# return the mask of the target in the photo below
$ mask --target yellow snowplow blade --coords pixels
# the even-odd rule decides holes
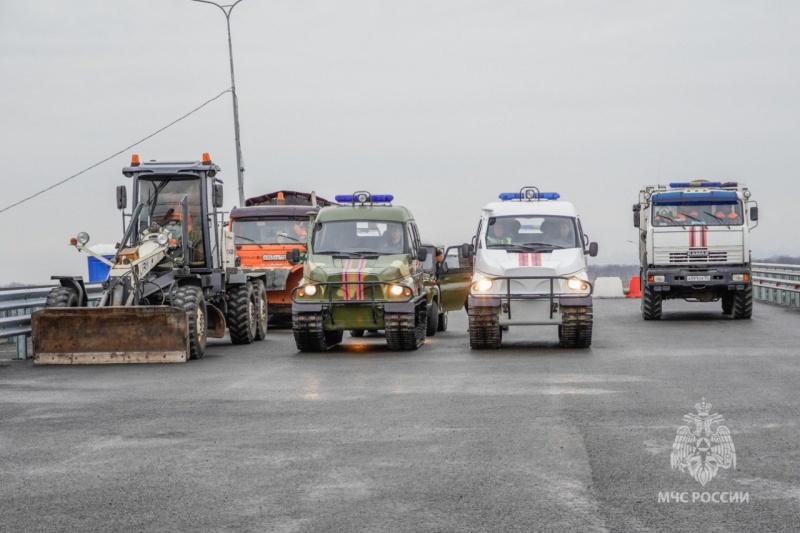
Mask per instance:
[[[34,364],[93,364],[186,362],[188,357],[188,316],[183,310],[164,306],[135,306],[127,307],[71,308],[47,308],[33,313],[31,320]]]

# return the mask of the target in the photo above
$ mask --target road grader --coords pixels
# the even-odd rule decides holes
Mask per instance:
[[[131,165],[123,169],[123,175],[132,179],[132,212],[127,214],[127,187],[117,187],[117,207],[123,212],[124,234],[110,260],[88,249],[89,234],[81,233],[71,240],[71,245],[105,263],[110,268],[99,303],[90,307],[85,284],[81,276],[52,276],[60,284],[49,292],[44,309],[31,315],[34,364],[85,364],[183,362],[204,357],[207,337],[222,338],[228,330],[233,344],[248,344],[265,338],[267,327],[267,301],[263,274],[246,271],[239,267],[234,248],[233,234],[223,225],[223,185],[217,175],[221,169],[204,153],[201,161],[140,162],[137,155],[133,155]]]

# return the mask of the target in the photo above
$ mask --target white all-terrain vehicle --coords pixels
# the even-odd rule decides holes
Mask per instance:
[[[472,282],[468,299],[470,345],[474,349],[500,348],[502,340],[502,332],[510,326],[533,325],[558,327],[560,345],[564,347],[589,347],[592,339],[592,287],[587,274],[587,256],[596,256],[598,246],[584,234],[576,208],[569,202],[559,201],[559,193],[541,192],[535,187],[524,187],[520,192],[499,194],[500,202],[490,203],[484,207],[477,233],[471,245],[462,245],[461,256],[474,253]]]

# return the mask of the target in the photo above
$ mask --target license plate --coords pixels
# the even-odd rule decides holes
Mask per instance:
[[[687,276],[687,281],[693,282],[704,281],[710,281],[710,276]]]

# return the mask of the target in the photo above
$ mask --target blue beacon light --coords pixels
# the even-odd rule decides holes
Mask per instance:
[[[391,203],[394,199],[393,195],[368,195],[363,193],[356,195],[336,195],[335,198],[336,202],[341,203],[364,203],[368,202],[379,203]]]
[[[556,192],[543,192],[538,194],[534,191],[531,199],[537,199],[556,200],[560,198],[560,194]],[[499,199],[504,201],[511,200],[515,200],[528,199],[522,194],[518,192],[504,192],[499,195]]]
[[[673,182],[668,185],[672,188],[698,188],[719,187],[723,186],[721,182],[703,182],[699,183],[685,182]]]

